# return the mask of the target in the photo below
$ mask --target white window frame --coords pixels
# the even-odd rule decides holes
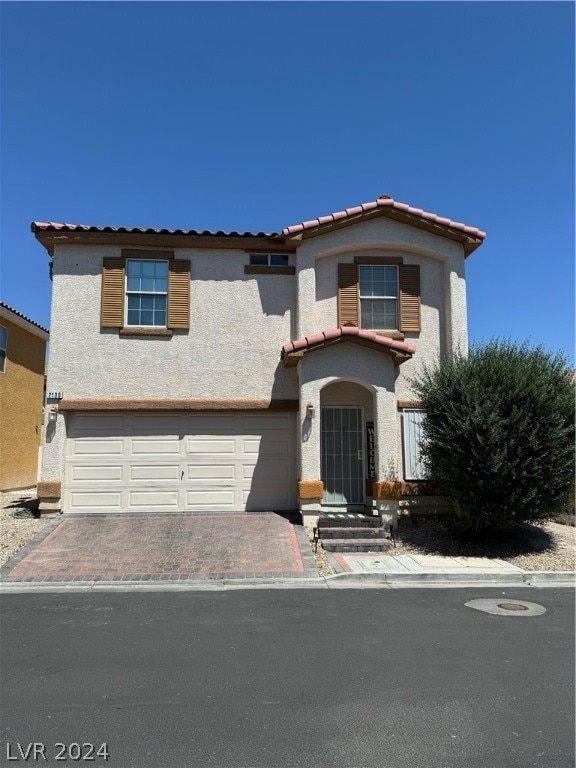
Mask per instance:
[[[362,324],[362,300],[395,300],[396,304],[396,320],[393,328],[366,328],[366,330],[398,330],[399,324],[399,281],[400,277],[398,265],[366,264],[359,264],[358,275],[359,314],[360,324]],[[361,287],[361,269],[368,268],[394,269],[396,273],[396,279],[397,291],[395,295],[385,295],[377,296],[371,295],[362,296]]]
[[[421,444],[423,440],[422,429],[422,424],[425,412],[421,409],[411,408],[402,410],[402,434],[403,450],[404,480],[408,481],[427,480],[424,465],[421,454]],[[419,419],[414,419],[411,417],[416,414],[419,414]]]
[[[266,266],[285,267],[289,266],[289,258],[288,254],[278,253],[249,253],[250,266],[260,266],[264,267]],[[272,263],[275,258],[282,260],[282,263]],[[259,261],[265,259],[267,261]]]
[[[168,320],[168,297],[169,287],[168,283],[169,277],[169,261],[162,259],[126,259],[125,280],[124,292],[126,296],[124,314],[124,327],[162,328],[166,328]],[[166,300],[165,323],[162,325],[133,325],[128,323],[128,295],[150,295],[155,296],[166,295]],[[128,289],[128,262],[136,262],[141,264],[146,263],[165,263],[167,267],[166,281],[167,279],[166,291],[134,291]]]
[[[4,330],[4,345],[2,348],[2,342],[0,339],[0,352],[4,353],[0,357],[0,373],[5,373],[6,369],[7,354],[7,350],[8,330],[6,326],[0,325],[0,329]]]

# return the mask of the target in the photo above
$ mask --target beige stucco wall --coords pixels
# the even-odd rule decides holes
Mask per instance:
[[[319,416],[321,398],[346,397],[346,385],[321,392],[325,386],[339,380],[360,383],[371,397],[376,432],[378,477],[383,477],[391,465],[401,466],[401,435],[397,399],[413,399],[409,378],[449,349],[467,346],[464,252],[461,244],[387,218],[376,218],[295,243],[297,253],[289,257],[297,275],[244,275],[250,257],[244,251],[229,249],[175,249],[176,258],[191,258],[191,330],[175,332],[172,337],[121,337],[116,330],[99,328],[102,258],[120,256],[120,246],[56,245],[53,274],[52,329],[48,389],[63,390],[65,398],[300,399],[299,478],[315,480],[320,477],[319,417],[311,423],[305,416],[305,405],[312,401]],[[285,368],[280,361],[280,349],[287,341],[337,326],[337,265],[358,256],[401,256],[407,264],[421,265],[422,331],[405,337],[416,349],[413,359],[395,368],[390,356],[349,343],[306,355],[298,367]],[[65,416],[60,414],[56,423],[47,425],[42,476],[46,480],[61,478],[65,444]]]
[[[0,324],[7,329],[7,350],[5,372],[0,374],[0,490],[19,489],[34,486],[37,480],[38,455],[41,438],[46,339],[1,316]]]
[[[158,397],[284,399],[298,398],[296,371],[284,369],[280,363],[280,349],[292,336],[292,320],[295,303],[295,281],[292,275],[244,275],[244,267],[250,257],[242,251],[224,250],[175,250],[175,257],[191,258],[191,327],[189,332],[179,330],[171,337],[121,337],[116,329],[100,329],[100,301],[102,258],[120,255],[120,248],[93,246],[57,246],[53,269],[52,336],[48,388],[62,390],[66,398],[97,397]]]

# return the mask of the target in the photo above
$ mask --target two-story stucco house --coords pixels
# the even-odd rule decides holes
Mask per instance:
[[[38,464],[42,433],[46,347],[49,336],[48,330],[4,302],[0,302],[0,491],[30,488],[36,485],[38,477]]]
[[[374,201],[286,228],[278,234],[103,227],[35,222],[32,231],[54,260],[49,387],[58,410],[47,424],[40,493],[43,508],[61,508],[64,512],[299,510],[307,520],[323,509],[371,509],[384,479],[421,479],[417,446],[418,412],[409,381],[422,364],[467,343],[465,259],[483,242],[484,232],[382,196]]]

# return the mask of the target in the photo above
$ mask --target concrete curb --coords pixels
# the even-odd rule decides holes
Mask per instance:
[[[281,577],[276,579],[229,579],[193,580],[186,582],[109,582],[97,581],[75,582],[5,582],[0,584],[0,594],[68,593],[133,592],[171,592],[216,591],[299,589],[427,588],[483,587],[572,588],[576,586],[575,574],[571,572],[550,572],[512,572],[490,573],[483,572],[459,573],[408,573],[388,574],[377,572],[353,573],[342,573],[324,577],[302,578]]]
[[[379,572],[345,572],[326,577],[329,586],[339,587],[343,586],[338,582],[357,582],[359,586],[371,584],[379,584],[391,587],[400,586],[425,586],[429,585],[444,586],[488,586],[496,584],[510,586],[551,586],[572,587],[576,586],[575,572],[565,571],[530,572],[524,571],[481,572],[477,571],[465,572],[422,572],[391,573]]]

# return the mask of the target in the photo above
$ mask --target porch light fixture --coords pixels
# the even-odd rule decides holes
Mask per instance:
[[[314,403],[308,403],[306,407],[306,417],[312,420],[315,416],[315,408],[313,404]]]
[[[53,422],[57,420],[58,411],[58,407],[56,406],[51,406],[49,410],[49,422]]]

